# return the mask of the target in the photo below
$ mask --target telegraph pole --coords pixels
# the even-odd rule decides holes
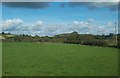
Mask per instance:
[[[115,41],[117,45],[117,26],[115,21]]]

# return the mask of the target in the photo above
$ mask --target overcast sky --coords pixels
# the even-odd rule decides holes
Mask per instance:
[[[75,31],[76,31],[81,34],[105,34],[114,33],[114,23],[117,22],[118,22],[118,14],[117,3],[113,2],[105,2],[101,3],[95,2],[3,2],[2,9],[2,31],[7,32],[18,34],[27,34],[44,36],[49,35],[47,36],[52,36],[58,34],[65,33],[69,33]]]

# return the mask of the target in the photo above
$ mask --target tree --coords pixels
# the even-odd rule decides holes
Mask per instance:
[[[79,39],[79,34],[78,33],[74,31],[75,32],[73,32],[66,37],[66,39],[65,43],[73,43],[78,44],[80,40]]]
[[[5,34],[3,31],[2,34]]]

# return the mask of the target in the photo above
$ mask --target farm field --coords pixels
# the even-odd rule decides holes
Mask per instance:
[[[76,44],[72,44],[54,43],[34,43],[26,42],[28,43],[20,42],[3,42],[2,49],[3,49],[2,54],[3,66],[2,75],[5,76],[117,76],[118,74],[118,53],[117,49],[113,48],[110,48],[104,47],[105,48],[92,46],[87,46]]]
[[[2,77],[2,42],[0,42],[0,77]]]

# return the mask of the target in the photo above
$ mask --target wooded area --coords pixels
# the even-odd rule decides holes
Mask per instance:
[[[116,36],[115,38],[116,34],[115,36],[113,33],[108,34],[110,35],[106,35],[102,34],[104,35],[100,35],[84,34],[78,34],[78,33],[74,31],[75,32],[69,33],[61,34],[53,36],[53,37],[46,36],[42,36],[34,35],[36,36],[27,35],[23,34],[19,35],[8,33],[1,32],[3,33],[1,33],[2,35],[5,39],[1,40],[4,42],[39,42],[43,43],[45,42],[60,43],[65,43],[74,44],[89,45],[100,46],[109,47],[113,47],[117,48],[118,46],[120,49],[120,34],[117,35],[117,42],[118,41],[116,44],[116,38],[115,40]]]

